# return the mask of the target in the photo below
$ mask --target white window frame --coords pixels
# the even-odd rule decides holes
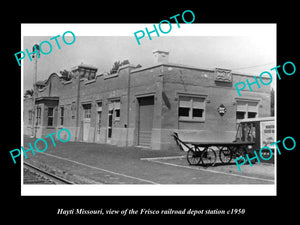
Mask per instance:
[[[28,124],[30,124],[31,126],[33,117],[33,112],[34,111],[30,110],[28,112]]]
[[[48,108],[47,106],[47,127],[53,127],[54,125],[54,112],[55,108],[53,106],[49,106]],[[49,125],[49,118],[52,118],[52,125]],[[49,111],[51,111],[48,109],[52,109],[52,115],[49,115]]]
[[[207,95],[190,94],[182,93],[178,93],[178,120],[181,122],[203,122],[205,121],[206,105]],[[189,116],[179,116],[180,100],[181,96],[182,97],[190,98],[190,105]],[[199,109],[202,109],[203,111],[202,116],[201,118],[197,117],[193,117],[194,102],[194,98],[198,98],[203,99],[203,107]]]
[[[260,100],[258,99],[236,99],[236,115],[238,111],[241,112],[245,112],[245,117],[244,119],[247,119],[248,117],[248,113],[251,112],[255,112],[253,111],[249,111],[249,103],[255,103],[257,104],[256,109],[256,116],[254,118],[260,117],[259,116],[259,106]],[[242,102],[246,104],[246,108],[245,111],[242,111],[237,109],[238,105],[238,102]],[[238,119],[236,117],[236,121],[238,122],[243,119]]]
[[[120,121],[121,109],[120,111],[121,105],[121,100],[119,99],[112,99],[114,100],[110,100],[109,105],[109,110],[113,110],[113,121]],[[116,111],[117,110],[119,110],[119,115],[117,118]]]
[[[59,125],[62,127],[64,124],[65,120],[64,116],[65,118],[65,108],[62,104],[59,109],[60,109],[60,113],[59,118],[60,122],[59,120]],[[62,113],[63,111],[63,115]]]
[[[82,102],[81,105],[82,109],[81,107],[82,111],[82,118],[85,119],[91,119],[92,115],[93,105],[91,101],[87,101],[89,102]]]
[[[121,104],[120,100],[116,100],[115,102],[114,100],[114,115],[115,113],[114,117],[115,121],[120,121],[120,114],[121,116],[120,105]],[[119,112],[119,116],[117,116],[117,109]]]

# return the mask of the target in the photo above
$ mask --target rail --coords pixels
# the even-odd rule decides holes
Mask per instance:
[[[25,166],[30,169],[33,170],[33,171],[38,173],[49,178],[56,183],[59,182],[57,183],[66,184],[74,184],[74,183],[70,181],[58,176],[41,169],[35,166],[28,163],[24,162],[24,166]]]

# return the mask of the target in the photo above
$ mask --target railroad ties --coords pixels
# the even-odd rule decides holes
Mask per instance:
[[[24,169],[23,184],[68,184],[74,184],[74,183],[63,178],[57,176],[53,174],[43,170],[37,167],[30,164],[24,162]]]

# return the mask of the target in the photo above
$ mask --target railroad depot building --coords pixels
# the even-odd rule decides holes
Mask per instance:
[[[82,64],[72,68],[73,77],[70,81],[63,80],[60,74],[52,73],[45,82],[36,84],[38,89],[34,105],[35,109],[33,114],[33,97],[24,98],[24,127],[24,135],[33,135],[37,138],[42,138],[51,133],[57,133],[60,128],[67,128],[71,134],[71,141],[103,143],[119,146],[142,146],[154,149],[170,149],[175,147],[175,140],[170,136],[175,130],[183,140],[206,141],[233,141],[236,133],[236,125],[239,119],[270,116],[270,86],[261,85],[260,89],[256,84],[252,85],[253,93],[247,88],[242,91],[240,98],[233,84],[248,79],[250,83],[255,81],[253,76],[234,73],[227,69],[214,68],[206,69],[171,63],[168,60],[169,52],[155,50],[153,54],[154,62],[153,66],[136,68],[133,64],[122,65],[115,74],[97,74],[97,68],[93,66]],[[269,82],[268,78],[263,78],[265,83]]]

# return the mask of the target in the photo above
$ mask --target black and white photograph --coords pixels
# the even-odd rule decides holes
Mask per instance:
[[[296,145],[298,129],[297,75],[295,6],[287,2],[265,6],[255,3],[230,6],[229,2],[219,3],[215,2],[209,7],[199,3],[195,6],[169,4],[114,2],[112,7],[105,3],[69,2],[67,7],[62,3],[48,3],[48,8],[38,3],[30,2],[19,7],[8,8],[8,16],[2,19],[10,33],[4,36],[3,46],[5,50],[3,67],[8,71],[3,74],[2,110],[5,116],[3,158],[3,185],[5,192],[3,216],[11,220],[19,217],[22,223],[81,223],[97,223],[114,222],[118,218],[124,223],[133,220],[140,223],[153,221],[157,223],[166,222],[202,223],[206,222],[217,223],[218,218],[223,223],[239,222],[272,223],[280,218],[294,218],[297,214],[298,207],[292,204],[297,195],[298,154]]]
[[[202,195],[214,194],[235,195],[276,195],[276,164],[274,160],[276,156],[275,146],[269,145],[276,141],[275,112],[276,89],[272,77],[275,71],[269,69],[276,67],[276,24],[247,25],[231,24],[200,25],[184,24],[180,29],[185,30],[185,36],[173,36],[159,36],[152,34],[138,45],[134,37],[123,35],[134,26],[122,24],[124,32],[116,36],[107,36],[110,31],[121,30],[119,25],[87,25],[98,30],[107,29],[104,36],[86,36],[89,30],[75,25],[66,25],[70,30],[55,38],[47,36],[27,36],[27,30],[38,30],[35,24],[24,24],[23,48],[33,50],[20,62],[24,64],[23,75],[23,129],[25,156],[23,163],[23,188],[28,190],[26,184],[39,184],[34,189],[35,193],[43,188],[40,184],[84,184],[99,185],[97,194]],[[246,88],[234,85],[240,83],[250,85]],[[81,190],[78,194],[84,195],[92,193]],[[50,194],[51,187],[47,186],[45,194]],[[56,179],[64,180],[56,183],[48,174]],[[263,70],[271,72],[260,75]],[[226,186],[219,190],[220,185]],[[256,188],[250,187],[256,183]],[[56,27],[50,24],[50,28]]]

